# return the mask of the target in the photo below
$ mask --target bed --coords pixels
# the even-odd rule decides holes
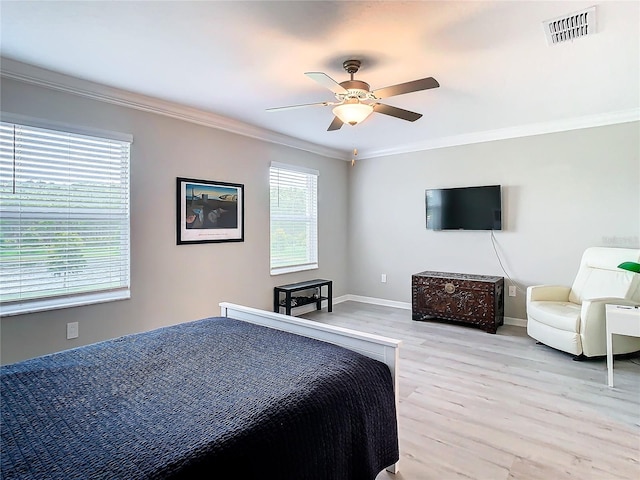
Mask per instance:
[[[221,303],[219,316],[129,335],[1,367],[2,388],[0,477],[5,480],[138,479],[253,478],[373,480],[380,471],[398,472],[397,392],[398,388],[397,366],[400,341],[238,305]]]

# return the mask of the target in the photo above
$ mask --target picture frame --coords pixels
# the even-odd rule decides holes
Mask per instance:
[[[192,244],[230,242],[244,242],[244,184],[179,177],[177,177],[177,245]]]

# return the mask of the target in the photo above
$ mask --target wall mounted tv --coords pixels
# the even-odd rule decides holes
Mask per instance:
[[[426,228],[432,230],[502,230],[502,216],[501,185],[487,185],[453,188],[427,189],[425,193],[426,211]]]

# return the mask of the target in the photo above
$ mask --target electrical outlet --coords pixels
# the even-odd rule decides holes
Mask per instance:
[[[385,283],[387,282],[387,278],[386,274],[382,273],[384,274],[381,274],[381,283]]]
[[[516,286],[509,286],[509,290],[508,295],[511,297],[515,297],[517,292]]]
[[[67,329],[67,339],[71,339],[78,338],[79,334],[79,327],[78,322],[70,322],[72,323],[67,323],[66,327]]]

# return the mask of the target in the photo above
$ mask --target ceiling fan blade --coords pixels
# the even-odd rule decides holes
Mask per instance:
[[[337,82],[330,77],[324,73],[320,72],[306,72],[305,75],[314,80],[321,85],[327,88],[331,91],[336,94],[345,94],[349,92]]]
[[[327,131],[330,131],[339,130],[343,124],[342,120],[341,120],[336,116],[328,128]]]
[[[417,120],[422,117],[422,114],[383,104],[377,103],[374,106],[374,111],[380,113],[395,117],[412,122]]]
[[[421,79],[386,87],[375,90],[372,92],[376,98],[380,99],[403,94],[429,89],[436,88],[440,86],[438,82],[432,77],[430,77]]]
[[[336,103],[330,102],[318,102],[316,103],[302,104],[279,107],[277,107],[267,108],[266,111],[275,111],[293,109],[305,107],[310,106],[326,106],[333,105]]]

